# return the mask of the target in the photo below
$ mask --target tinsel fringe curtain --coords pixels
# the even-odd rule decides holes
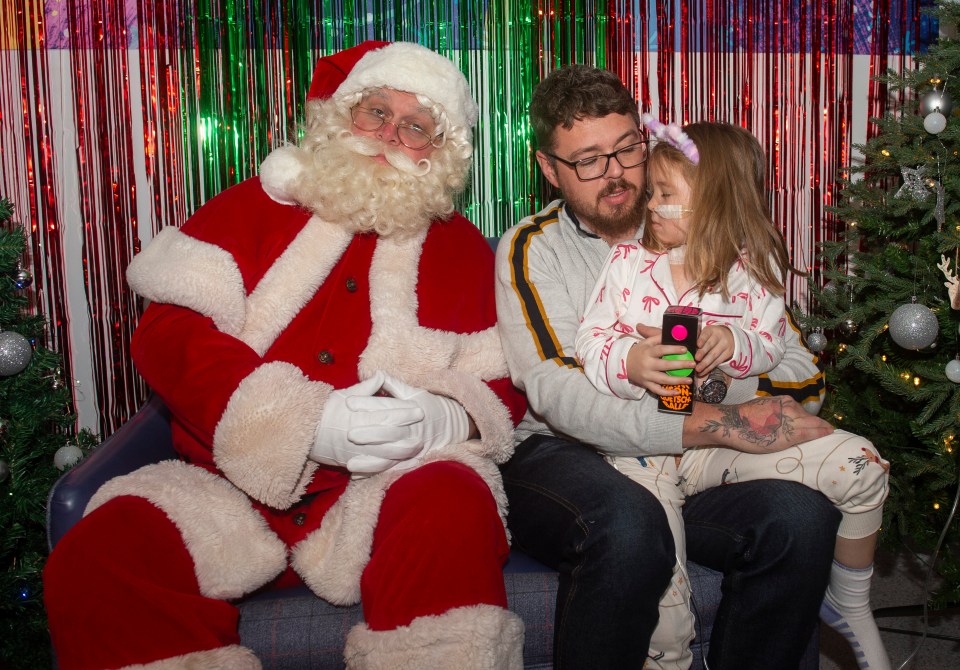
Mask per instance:
[[[615,70],[630,87],[644,109],[674,121],[724,120],[753,130],[769,153],[774,219],[784,229],[796,266],[812,269],[817,243],[833,235],[826,209],[836,198],[838,170],[849,163],[855,124],[866,140],[866,117],[882,113],[887,95],[867,80],[878,72],[909,67],[918,21],[917,1],[689,1],[560,0],[529,2],[339,0],[0,0],[0,193],[14,200],[18,220],[29,228],[30,248],[23,265],[34,274],[35,308],[49,319],[48,345],[65,355],[64,378],[73,381],[82,423],[106,436],[141,405],[147,391],[130,363],[129,342],[142,306],[126,287],[123,268],[163,225],[180,226],[199,205],[225,188],[253,174],[271,148],[296,139],[315,59],[370,38],[419,42],[453,58],[467,74],[481,108],[474,170],[460,209],[488,235],[499,233],[552,198],[531,157],[531,132],[525,112],[534,86],[547,72],[569,62],[582,62]],[[853,91],[859,84],[865,106],[857,121]],[[792,285],[792,297],[803,300],[803,282]]]

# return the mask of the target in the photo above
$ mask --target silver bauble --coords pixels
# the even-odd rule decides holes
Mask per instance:
[[[16,288],[20,290],[27,288],[33,284],[33,276],[28,270],[21,269],[16,272],[14,281]]]
[[[20,372],[26,368],[32,356],[32,348],[29,341],[23,336],[13,331],[1,331],[0,336],[0,376],[11,376]]]
[[[812,352],[817,353],[823,352],[826,348],[828,341],[825,335],[822,332],[816,331],[807,336],[807,343],[808,347]]]
[[[947,117],[952,110],[952,100],[949,94],[945,91],[940,91],[933,89],[924,94],[920,100],[920,114],[925,116],[934,112],[939,112]]]
[[[929,308],[923,305],[913,303],[902,305],[895,310],[888,320],[889,333],[894,342],[905,349],[920,350],[926,348],[936,340],[939,329],[937,318]]]
[[[75,445],[69,444],[58,449],[54,456],[53,461],[56,468],[62,471],[77,464],[84,457],[81,449]]]
[[[956,359],[953,359],[946,364],[945,369],[945,376],[951,381],[955,383],[960,383],[960,360]]]

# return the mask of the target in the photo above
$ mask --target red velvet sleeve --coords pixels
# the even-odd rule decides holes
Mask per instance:
[[[166,403],[181,426],[191,434],[194,443],[209,450],[214,432],[228,402],[242,380],[263,363],[263,359],[243,341],[217,328],[212,319],[186,307],[170,304],[153,303],[146,310],[133,336],[131,346],[133,361],[144,380]],[[181,230],[187,237],[222,248],[239,271],[237,282],[225,289],[242,297],[252,289],[265,271],[302,226],[306,217],[296,209],[279,205],[265,195],[255,178],[222,192],[198,210]],[[190,275],[179,279],[187,284],[198,280]],[[160,275],[158,281],[178,281]],[[201,279],[197,288],[188,290],[204,291]],[[195,459],[202,455],[184,454]]]

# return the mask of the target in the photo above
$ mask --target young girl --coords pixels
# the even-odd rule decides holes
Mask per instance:
[[[645,394],[675,395],[666,385],[702,381],[717,370],[734,379],[763,374],[781,363],[787,327],[783,279],[791,268],[783,238],[771,222],[765,200],[765,156],[754,136],[737,126],[715,123],[664,126],[646,114],[644,121],[658,140],[648,158],[648,216],[640,240],[618,244],[611,250],[578,333],[576,347],[586,375],[599,390],[615,396],[653,401]],[[750,454],[720,447],[688,450],[681,456],[610,458],[613,465],[662,499],[674,532],[680,567],[685,561],[681,509],[683,498],[717,485],[749,480],[777,478],[797,481],[823,492],[842,513],[830,580],[820,617],[850,640],[861,669],[888,670],[889,664],[868,602],[874,552],[888,485],[888,466],[868,440],[839,430],[828,436],[776,453]],[[688,366],[672,362],[671,368],[693,367],[696,380],[669,376],[636,349],[638,323],[659,328],[668,305],[696,306],[703,311],[695,358]],[[690,657],[682,650],[693,636],[692,617],[680,607],[689,603],[689,588],[680,569],[661,603],[661,622],[652,642],[652,667],[685,667]],[[804,404],[814,413],[819,406],[819,395]]]

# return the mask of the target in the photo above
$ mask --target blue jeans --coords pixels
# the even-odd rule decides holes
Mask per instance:
[[[553,436],[535,435],[522,442],[502,471],[510,506],[508,522],[514,545],[560,573],[554,641],[554,667],[558,670],[641,668],[647,655],[650,637],[658,619],[657,603],[668,583],[675,560],[673,541],[663,509],[653,495],[606,463],[592,448]],[[689,559],[724,572],[723,598],[712,634],[708,660],[711,670],[796,668],[818,620],[818,611],[828,577],[840,515],[823,495],[791,482],[757,481],[711,489],[690,499],[684,507]]]
[[[724,573],[721,602],[711,634],[708,661],[711,670],[778,669],[797,668],[819,620],[819,609],[829,577],[841,514],[823,494],[798,483],[773,480],[761,480],[718,487],[688,498],[683,508],[688,560]]]
[[[559,670],[641,668],[647,656],[650,638],[658,619],[658,600],[668,585],[676,558],[673,540],[664,510],[654,495],[613,468],[593,449],[561,439],[536,435],[522,442],[502,469],[509,505],[508,523],[515,546],[560,573],[554,639],[554,669]]]

